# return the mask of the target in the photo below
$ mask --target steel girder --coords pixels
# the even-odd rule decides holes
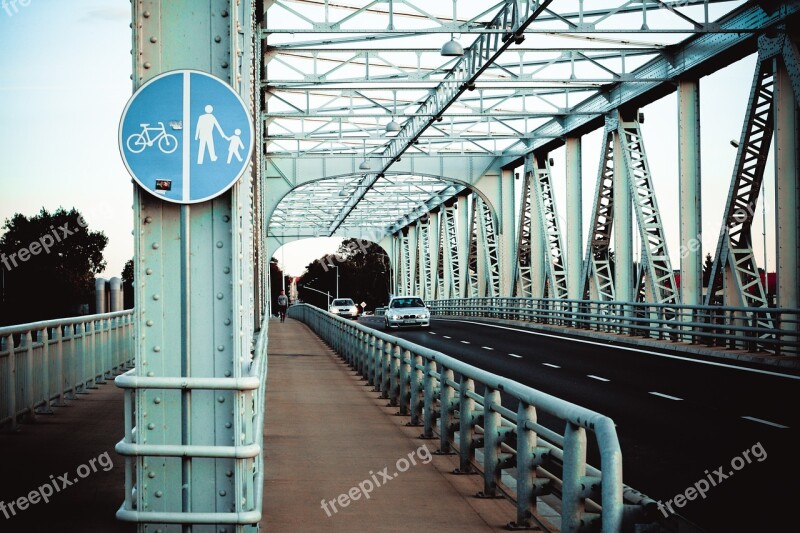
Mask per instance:
[[[532,215],[535,202],[532,185],[533,177],[533,171],[526,166],[523,178],[523,189],[521,195],[521,205],[519,215],[519,229],[517,235],[517,268],[514,286],[515,296],[524,297],[532,297],[534,293],[532,276],[533,272],[532,249]]]
[[[478,214],[479,210],[478,205],[481,201],[477,195],[472,195],[469,223],[469,240],[467,256],[466,275],[467,276],[464,297],[478,297],[483,296],[479,289],[479,275],[480,271],[479,260],[480,232],[479,228],[481,221]]]
[[[604,301],[615,301],[613,274],[611,266],[610,247],[613,223],[614,196],[613,192],[614,170],[614,137],[616,133],[616,124],[609,122],[606,127],[599,166],[595,197],[587,245],[582,277],[584,281],[583,298]]]
[[[567,281],[565,257],[563,251],[560,225],[553,194],[549,160],[547,154],[534,154],[526,159],[526,174],[530,173],[532,177],[532,188],[539,219],[539,228],[545,249],[544,265],[546,281],[546,296],[550,298],[567,298]]]
[[[476,212],[472,213],[478,227],[478,256],[480,261],[478,271],[480,275],[478,289],[485,296],[500,296],[500,266],[498,241],[494,219],[490,207],[478,195],[474,194],[475,201],[473,205]]]
[[[713,303],[722,290],[726,304],[760,308],[769,307],[753,249],[751,230],[774,130],[774,96],[775,74],[774,58],[784,51],[784,38],[771,39],[764,36],[759,39],[759,54],[735,161],[734,169],[706,297],[705,304]],[[768,314],[759,313],[754,317],[758,327],[772,328],[772,320]]]
[[[668,252],[663,226],[644,146],[640,125],[634,114],[627,116],[621,112],[618,118],[618,133],[630,182],[631,195],[642,243],[642,263],[645,267],[652,299],[657,303],[679,303],[679,296]]]
[[[430,215],[426,221],[418,221],[417,225],[418,245],[418,250],[417,254],[418,260],[416,293],[423,297],[425,300],[429,299],[433,292],[433,268],[431,255],[430,234]]]

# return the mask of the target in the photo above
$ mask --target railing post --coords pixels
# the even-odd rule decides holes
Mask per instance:
[[[439,415],[440,431],[440,445],[437,454],[452,454],[451,440],[454,424],[454,413],[455,405],[453,401],[454,395],[454,388],[448,383],[454,379],[454,375],[453,371],[442,366],[440,377],[440,411]]]
[[[393,346],[393,348],[389,355],[389,372],[390,376],[389,399],[388,406],[396,407],[399,405],[400,395],[400,368],[401,364],[400,360],[401,356],[401,351],[399,346]]]
[[[80,322],[77,327],[76,338],[73,339],[75,353],[79,353],[76,357],[76,367],[78,375],[80,379],[80,389],[79,391],[77,385],[78,381],[76,376],[76,394],[87,394],[86,388],[87,382],[86,355],[87,347],[85,322]]]
[[[497,484],[500,480],[501,468],[500,470],[501,416],[493,407],[502,404],[499,391],[486,386],[484,396],[483,431],[484,429],[483,444],[484,490],[478,493],[478,497],[489,498],[497,497]]]
[[[393,348],[392,344],[389,342],[384,342],[380,368],[381,376],[379,381],[380,385],[381,399],[389,399],[391,384],[391,355]]]
[[[399,407],[399,415],[406,416],[409,414],[410,399],[411,394],[410,385],[410,359],[411,355],[409,350],[402,350],[400,354],[399,366],[398,370],[399,374],[398,399]]]
[[[35,409],[36,399],[34,385],[34,353],[33,340],[31,331],[27,331],[22,335],[21,339],[26,349],[25,352],[26,367],[25,378],[25,397],[28,408],[28,421],[34,421],[36,417],[36,407]],[[13,350],[13,336],[9,336],[9,340]]]
[[[474,380],[461,376],[459,386],[459,466],[455,473],[462,474],[470,474],[475,473],[472,462],[474,460],[475,442],[475,427],[478,416],[475,407],[475,401],[470,395],[475,390]]]
[[[585,506],[582,488],[582,483],[586,473],[586,460],[587,442],[585,428],[568,421],[566,425],[564,436],[562,485],[562,510],[561,515],[563,532],[568,533],[576,532],[580,529]]]
[[[517,434],[516,457],[517,483],[517,520],[509,525],[515,528],[527,528],[531,526],[531,518],[536,507],[536,500],[537,496],[545,493],[549,487],[549,479],[537,479],[535,468],[542,464],[549,452],[548,448],[537,448],[537,434],[531,429],[527,427],[529,422],[535,423],[537,419],[537,414],[534,406],[519,401],[517,413]]]
[[[408,426],[419,426],[421,423],[422,413],[424,404],[423,389],[423,372],[420,368],[423,364],[422,356],[418,355],[414,355],[412,360],[412,365],[410,369],[410,409],[411,419]]]
[[[13,336],[9,335],[6,339],[5,347],[7,348],[8,352],[7,358],[8,362],[8,371],[6,387],[7,387],[7,400],[9,408],[9,414],[11,417],[11,431],[17,431],[17,409],[16,402],[17,388],[16,383],[17,379],[15,350]]]
[[[427,439],[434,439],[433,427],[437,417],[437,413],[435,407],[436,395],[436,380],[434,375],[436,371],[436,363],[432,360],[428,360],[426,364],[423,378],[424,394],[423,423],[423,433],[420,438]]]
[[[50,364],[49,341],[49,332],[47,327],[39,331],[39,340],[42,345],[42,359],[41,357],[42,370],[41,375],[42,375],[44,403],[36,412],[39,414],[52,414],[53,412],[50,405],[50,401],[53,395],[51,393]]]

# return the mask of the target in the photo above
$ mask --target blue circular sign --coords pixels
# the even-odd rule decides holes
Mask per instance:
[[[145,189],[166,201],[183,204],[197,203],[217,197],[231,187],[246,171],[250,162],[254,141],[253,123],[244,101],[226,82],[207,73],[193,70],[177,70],[162,74],[148,81],[137,90],[127,104],[122,116],[119,129],[119,146],[123,161],[134,180]]]

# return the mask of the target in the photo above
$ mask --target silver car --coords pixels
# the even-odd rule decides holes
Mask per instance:
[[[329,312],[337,315],[343,318],[357,318],[358,314],[358,308],[352,299],[348,298],[339,298],[333,300],[329,308]]]
[[[402,297],[393,297],[386,307],[384,318],[384,325],[385,329],[405,327],[421,327],[425,328],[430,327],[430,311],[420,297],[416,296],[404,296]]]

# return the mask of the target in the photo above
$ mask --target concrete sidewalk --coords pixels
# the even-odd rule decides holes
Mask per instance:
[[[266,402],[264,516],[260,525],[270,532],[333,531],[499,531],[516,516],[513,504],[504,499],[486,500],[472,497],[483,488],[481,476],[458,476],[450,473],[457,467],[457,456],[434,456],[439,441],[418,439],[422,428],[405,426],[409,417],[394,416],[398,408],[390,408],[304,324],[288,319],[282,324],[274,319],[269,326],[269,371]]]

